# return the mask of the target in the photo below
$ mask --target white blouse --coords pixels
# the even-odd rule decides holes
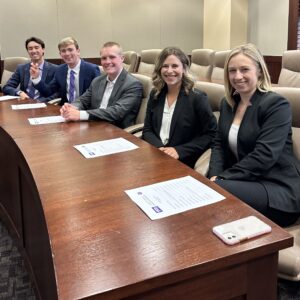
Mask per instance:
[[[240,126],[235,124],[232,124],[229,133],[228,138],[229,146],[231,150],[234,154],[236,158],[237,159],[238,159],[237,146],[237,141],[238,133]]]
[[[171,123],[174,111],[177,101],[177,99],[173,102],[171,106],[168,105],[167,97],[166,96],[165,103],[163,113],[161,129],[160,130],[160,137],[162,141],[162,142],[165,146],[167,144],[169,140],[170,130]]]

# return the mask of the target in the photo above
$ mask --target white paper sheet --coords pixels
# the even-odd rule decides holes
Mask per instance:
[[[28,118],[30,124],[33,125],[49,124],[54,123],[61,123],[66,121],[63,117],[59,116],[48,116],[46,117],[32,118]]]
[[[114,139],[113,139],[101,141],[85,144],[80,145],[76,145],[74,146],[84,157],[88,158],[92,158],[121,152],[133,150],[139,147],[123,138],[116,138]]]
[[[8,96],[0,96],[0,101],[3,101],[15,99],[19,98],[19,96],[10,96],[6,95]]]
[[[31,109],[42,108],[46,107],[46,104],[44,103],[32,103],[30,104],[25,104],[11,105],[12,109],[14,110],[18,110]]]
[[[166,181],[125,191],[125,192],[148,216],[152,220],[163,218],[175,214],[199,207],[217,202],[223,200],[225,197],[199,181],[190,176],[184,177]]]

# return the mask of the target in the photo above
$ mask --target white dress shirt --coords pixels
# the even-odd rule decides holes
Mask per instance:
[[[163,113],[161,129],[160,130],[160,137],[162,141],[163,144],[166,145],[168,143],[169,139],[171,123],[174,111],[177,101],[177,99],[173,102],[171,106],[168,105],[167,97],[166,96],[165,103]]]

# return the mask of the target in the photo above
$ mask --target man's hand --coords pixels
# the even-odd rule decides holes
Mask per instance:
[[[68,103],[65,103],[61,108],[60,110],[61,116],[67,120],[68,121],[76,121],[80,120],[80,113],[78,109],[74,106]]]
[[[40,75],[39,65],[36,63],[31,63],[30,70],[30,75],[32,79],[35,79],[39,77]]]
[[[159,150],[160,150],[172,157],[176,159],[179,159],[179,156],[175,148],[173,147],[160,147]]]
[[[22,91],[23,92],[20,92],[19,96],[21,100],[29,99],[30,98],[26,93]]]

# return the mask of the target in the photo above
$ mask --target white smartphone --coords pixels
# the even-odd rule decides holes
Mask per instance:
[[[244,218],[231,222],[213,227],[213,231],[221,240],[227,244],[231,245],[236,244],[242,241],[270,232],[272,230],[270,226],[254,216],[251,216]]]

